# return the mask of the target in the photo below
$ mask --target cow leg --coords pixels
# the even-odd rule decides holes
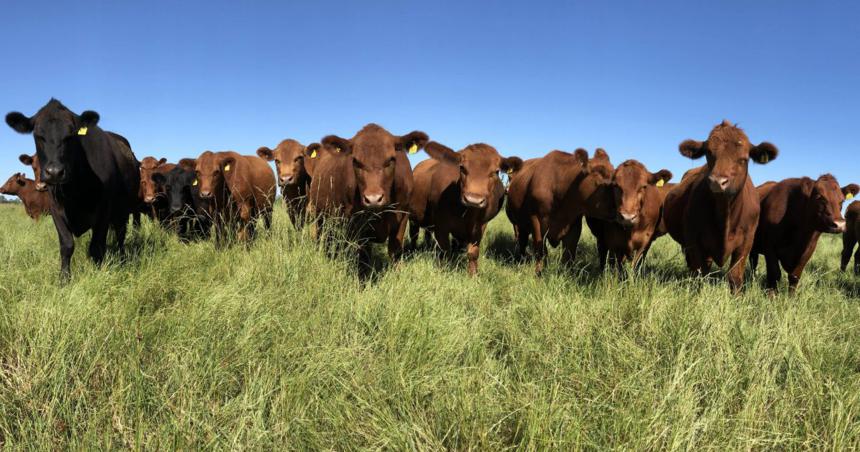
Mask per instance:
[[[397,222],[391,226],[390,234],[388,238],[388,251],[389,257],[393,263],[399,262],[403,252],[403,243],[408,222],[407,218],[404,214],[401,219],[396,220]]]
[[[777,290],[777,286],[781,276],[780,264],[777,256],[772,252],[765,254],[766,268],[767,272],[766,279],[766,290],[769,295],[775,295]]]
[[[116,236],[116,241],[119,254],[124,254],[125,250],[125,241],[127,232],[128,222],[127,216],[123,220],[116,223],[113,228]]]
[[[135,209],[133,213],[132,214],[132,218],[133,226],[135,229],[139,229],[141,225],[141,214],[139,210],[140,209]]]
[[[434,230],[434,236],[439,247],[440,251],[440,259],[450,259],[451,255],[451,244],[450,239],[449,232],[443,228],[437,226]]]
[[[843,233],[843,248],[841,256],[840,268],[843,273],[846,269],[849,262],[850,262],[852,253],[857,242],[857,239],[852,228],[850,228]]]
[[[407,247],[407,251],[411,253],[417,250],[420,231],[420,227],[415,220],[409,220],[409,226],[408,224],[409,232],[409,243]]]
[[[751,242],[748,247],[741,247],[741,248],[732,253],[730,267],[727,276],[733,294],[738,294],[741,290],[743,286],[746,261],[748,255],[751,247]]]
[[[576,258],[578,243],[582,229],[582,218],[578,218],[572,222],[566,234],[562,239],[563,250],[562,257],[562,266],[571,266]]]
[[[477,275],[478,269],[478,261],[480,253],[480,245],[486,226],[487,225],[482,225],[473,232],[472,237],[468,242],[467,249],[468,266],[467,268],[469,276],[473,276]]]
[[[515,224],[514,229],[516,240],[516,247],[515,251],[517,259],[521,260],[525,259],[526,255],[526,249],[528,244],[529,236],[529,231],[528,227],[521,227]]]
[[[535,215],[536,216],[531,216],[532,232],[533,242],[532,242],[535,260],[535,272],[537,276],[541,276],[543,269],[546,255],[546,251],[543,234],[544,233],[542,225],[539,217]]]
[[[807,245],[807,246],[797,260],[796,263],[792,269],[787,269],[789,286],[789,294],[793,296],[796,292],[802,272],[813,254],[817,245],[817,239],[812,239]]]
[[[109,223],[99,219],[93,227],[91,239],[88,250],[89,256],[97,266],[102,264],[106,250],[106,244],[107,234],[109,227]]]
[[[247,203],[241,203],[239,207],[239,214],[238,237],[239,241],[247,242],[253,238],[254,232],[253,220],[251,210],[251,206]]]
[[[686,262],[687,262],[688,268],[691,272],[693,276],[702,276],[704,272],[705,263],[698,245],[693,244],[684,249]]]
[[[71,278],[70,267],[71,258],[75,250],[74,236],[65,222],[61,217],[61,215],[52,215],[57,232],[60,246],[60,259],[61,263],[60,278],[62,282],[66,282]]]

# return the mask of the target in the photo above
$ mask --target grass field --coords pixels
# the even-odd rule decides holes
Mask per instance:
[[[50,217],[35,225],[18,206],[0,206],[0,442],[5,448],[62,449],[140,448],[145,449],[480,449],[623,449],[858,449],[860,439],[860,280],[838,272],[839,236],[824,237],[795,297],[766,298],[761,288],[763,268],[743,297],[731,297],[723,279],[688,279],[679,247],[667,237],[657,242],[642,273],[627,281],[594,272],[594,240],[585,232],[575,270],[558,270],[559,252],[553,252],[544,278],[535,278],[530,264],[509,260],[511,230],[503,214],[490,225],[477,279],[466,277],[464,263],[458,267],[437,264],[429,252],[409,258],[396,267],[386,266],[368,285],[360,285],[347,259],[328,259],[307,233],[295,233],[280,205],[273,229],[251,246],[218,251],[208,242],[184,245],[148,222],[132,234],[128,262],[96,269],[86,257],[86,236],[78,242],[70,285],[59,287],[57,238]]]

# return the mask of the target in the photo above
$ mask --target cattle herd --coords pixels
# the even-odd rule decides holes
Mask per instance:
[[[727,279],[733,293],[741,290],[748,256],[754,269],[760,255],[765,255],[767,290],[774,293],[783,268],[788,274],[789,288],[793,293],[822,233],[843,233],[842,270],[847,267],[860,234],[860,202],[851,203],[843,219],[842,204],[860,191],[858,184],[840,186],[833,176],[793,178],[754,186],[747,172],[750,160],[763,165],[777,158],[777,147],[765,141],[754,145],[740,128],[726,121],[716,125],[704,141],[686,140],[679,145],[680,154],[691,159],[705,158],[705,165],[687,171],[677,184],[671,183],[672,173],[664,169],[654,172],[635,159],[613,166],[605,150],[552,151],[542,157],[528,160],[502,155],[492,146],[478,142],[456,152],[417,130],[397,137],[376,124],[368,124],[349,139],[331,135],[307,146],[288,138],[273,148],[263,146],[252,156],[229,151],[208,152],[173,163],[151,157],[138,161],[125,137],[99,128],[99,114],[89,110],[77,115],[53,98],[32,117],[12,111],[5,120],[14,131],[34,136],[36,153],[20,155],[20,161],[33,169],[34,181],[17,172],[0,188],[0,192],[19,196],[31,218],[51,214],[59,237],[62,280],[69,277],[75,237],[92,230],[88,254],[98,264],[105,256],[108,229],[114,229],[118,249],[123,249],[129,215],[137,226],[144,214],[185,240],[208,239],[213,232],[218,245],[233,240],[247,243],[254,238],[259,220],[269,229],[278,185],[291,221],[297,229],[313,218],[318,232],[326,221],[340,220],[358,245],[359,270],[369,268],[369,243],[386,243],[391,260],[399,259],[405,248],[416,248],[422,228],[426,245],[432,240],[442,256],[465,250],[469,275],[477,274],[480,244],[487,225],[503,207],[513,227],[517,255],[525,258],[530,241],[537,275],[545,268],[546,244],[562,247],[562,264],[574,261],[584,218],[597,241],[599,266],[640,265],[654,240],[667,233],[681,245],[690,271],[700,275],[728,263]],[[407,155],[422,150],[431,157],[412,168]],[[860,273],[860,248],[853,269]],[[508,185],[503,184],[501,173],[507,173]],[[276,177],[268,163],[275,162]]]

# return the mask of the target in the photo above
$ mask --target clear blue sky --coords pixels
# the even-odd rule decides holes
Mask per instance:
[[[366,123],[376,121],[398,135],[418,128],[434,139],[455,148],[479,141],[490,143],[504,154],[534,158],[552,149],[605,148],[616,164],[635,156],[653,170],[665,167],[680,175],[695,164],[679,155],[676,146],[685,138],[704,139],[712,126],[725,118],[741,124],[753,142],[768,140],[780,147],[780,157],[766,166],[751,166],[754,181],[833,172],[843,184],[860,181],[856,159],[860,113],[860,2],[710,1],[642,2],[560,2],[368,1],[339,2],[125,2],[4,2],[0,22],[4,64],[0,76],[0,110],[32,114],[53,95],[78,113],[91,108],[101,113],[103,127],[128,136],[138,157],[163,156],[173,160],[209,149],[248,152],[291,136],[307,144],[331,132],[348,137]],[[17,134],[4,125],[0,133],[0,179],[22,169],[16,156],[34,151],[32,137]]]

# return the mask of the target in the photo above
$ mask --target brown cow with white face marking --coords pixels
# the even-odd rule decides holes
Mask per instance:
[[[207,212],[215,227],[216,240],[219,244],[223,244],[230,229],[237,228],[237,238],[246,243],[255,236],[255,223],[258,218],[262,218],[267,229],[271,227],[272,215],[272,207],[275,197],[276,184],[274,176],[268,164],[256,156],[245,156],[232,151],[217,152],[205,151],[196,160],[184,159],[180,162],[180,166],[187,167],[193,165],[196,176],[193,185],[199,188],[199,196],[203,200]]]
[[[720,266],[730,260],[730,266],[727,276],[732,292],[737,294],[742,288],[746,260],[752,248],[760,212],[759,197],[748,174],[748,164],[750,160],[763,165],[777,157],[778,149],[767,141],[753,146],[743,131],[726,120],[713,128],[706,142],[687,140],[680,144],[679,149],[681,154],[692,159],[707,157],[706,165],[689,171],[677,186],[667,195],[664,205],[665,222],[668,232],[684,249],[688,268],[695,274],[707,274],[713,262]]]
[[[309,152],[306,147],[294,139],[285,139],[278,144],[274,150],[264,146],[257,149],[257,156],[269,162],[274,161],[278,180],[289,216],[294,226],[299,230],[303,227],[308,201],[308,189],[310,185],[313,168],[318,160],[312,148]]]
[[[50,213],[50,208],[51,204],[50,195],[46,190],[41,191],[37,190],[35,180],[27,179],[24,173],[16,173],[8,179],[6,183],[0,188],[0,193],[7,195],[14,195],[20,198],[24,206],[26,212],[31,219],[38,220],[44,214]]]
[[[408,218],[408,208],[413,186],[413,176],[407,153],[423,148],[429,139],[426,133],[414,131],[402,136],[395,136],[376,124],[370,124],[361,129],[351,140],[332,135],[323,138],[321,145],[312,147],[319,152],[319,160],[312,175],[310,190],[310,205],[318,216],[319,227],[326,218],[349,218],[349,231],[360,243],[358,252],[360,269],[363,276],[369,267],[369,241],[380,243],[387,240],[389,256],[395,261],[402,253],[404,235]]]
[[[499,172],[517,171],[522,165],[522,160],[517,157],[502,158],[493,146],[481,143],[470,145],[458,152],[436,142],[429,142],[424,151],[433,158],[428,164],[415,167],[415,186],[411,203],[410,233],[413,243],[417,242],[419,227],[432,228],[437,242],[444,253],[449,254],[451,250],[450,236],[467,245],[468,272],[471,276],[477,274],[480,243],[487,223],[495,217],[501,208],[505,193]]]
[[[603,239],[612,259],[620,271],[625,261],[631,261],[635,268],[645,256],[653,241],[662,234],[659,228],[662,215],[662,206],[666,191],[660,189],[663,184],[672,178],[672,173],[665,169],[652,173],[641,163],[635,160],[627,160],[616,168],[610,184],[611,190],[609,194],[616,209],[616,217],[614,221],[604,222]]]
[[[760,197],[761,213],[750,258],[754,269],[759,253],[765,256],[767,268],[767,290],[771,293],[775,293],[781,274],[780,265],[788,272],[789,292],[795,293],[802,272],[814,252],[821,233],[841,233],[845,231],[846,222],[841,213],[843,203],[846,197],[856,195],[860,189],[857,184],[851,184],[841,187],[835,178],[828,173],[815,180],[807,177],[786,179],[775,184],[767,183],[759,187]]]

